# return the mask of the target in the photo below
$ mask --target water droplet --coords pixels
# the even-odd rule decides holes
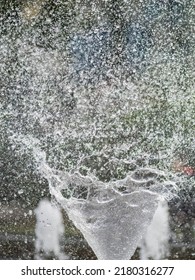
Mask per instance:
[[[23,194],[24,192],[23,188],[22,190],[21,188],[18,192],[19,195]]]

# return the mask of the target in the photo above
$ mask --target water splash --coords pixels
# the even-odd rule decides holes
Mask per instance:
[[[140,248],[141,246],[140,255],[142,260],[151,259],[153,259],[158,260],[163,259],[168,256],[169,252],[169,240],[170,236],[169,223],[169,219],[168,206],[166,201],[160,201],[157,209],[155,213],[152,221],[150,225],[147,230],[146,234],[143,239]]]
[[[99,181],[95,176],[84,176],[78,172],[70,172],[60,171],[50,167],[47,162],[45,153],[38,148],[38,143],[36,139],[28,138],[23,138],[23,144],[27,145],[28,149],[31,147],[32,153],[37,164],[37,169],[42,176],[47,179],[51,195],[61,204],[74,224],[81,232],[99,259],[130,259],[151,222],[154,214],[158,206],[158,203],[162,196],[169,198],[173,195],[174,182],[167,181],[167,182],[161,180],[165,177],[165,173],[151,168],[140,168],[128,174],[125,178],[118,180],[112,180],[108,182]]]
[[[51,9],[46,20],[41,21],[42,5],[32,13],[32,19],[38,16],[38,20],[11,20],[11,25],[0,39],[1,45],[1,69],[3,102],[0,106],[1,114],[1,133],[4,143],[10,138],[13,151],[17,153],[18,142],[23,153],[33,156],[37,171],[48,181],[51,194],[60,202],[76,225],[83,233],[99,258],[128,258],[132,255],[134,248],[149,224],[156,209],[158,200],[161,195],[168,197],[176,185],[175,178],[170,172],[177,148],[181,149],[181,144],[187,138],[191,146],[194,141],[194,97],[193,93],[194,83],[194,63],[192,50],[187,54],[182,46],[179,51],[177,43],[173,44],[174,30],[170,14],[168,1],[149,1],[148,5],[135,4],[135,7],[127,1],[122,1],[112,8],[118,10],[117,15],[126,15],[113,22],[110,4],[105,5],[105,13],[100,13],[102,6],[95,10],[93,4],[83,6],[78,2],[74,8],[70,7],[70,13],[64,13],[58,20],[59,11],[66,11],[64,1],[57,1],[56,7],[57,15]],[[92,14],[93,24],[86,25],[86,10]],[[115,236],[119,241],[119,248],[114,246]],[[136,233],[127,225],[132,223],[136,229]],[[116,220],[112,222],[111,209],[115,214]],[[180,20],[174,16],[174,24],[180,24]],[[10,26],[9,17],[4,23]],[[127,235],[121,234],[123,226]],[[169,34],[169,27],[173,29]],[[129,247],[125,249],[127,242]],[[62,21],[67,18],[66,23]]]
[[[48,200],[44,199],[45,200],[41,200],[38,206],[35,210],[36,218],[36,223],[35,232],[36,236],[35,245],[35,259],[40,259],[45,258],[54,257],[58,259],[67,259],[67,258],[62,251],[60,244],[61,244],[64,233],[64,228],[62,215],[60,211],[56,206],[51,204]]]

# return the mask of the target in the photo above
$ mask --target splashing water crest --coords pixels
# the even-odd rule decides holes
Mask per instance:
[[[37,163],[37,169],[45,179],[46,178],[49,184],[50,192],[61,205],[75,225],[81,232],[99,259],[128,259],[132,256],[140,241],[144,235],[153,218],[154,213],[159,209],[158,203],[164,197],[168,198],[172,196],[172,190],[175,186],[174,182],[158,182],[159,177],[165,177],[165,173],[151,168],[141,168],[130,173],[123,179],[106,182],[100,181],[94,176],[84,176],[77,172],[72,173],[53,169],[47,163],[46,158],[46,154],[38,148],[39,142],[35,139],[22,137],[23,144],[32,149],[32,153]]]

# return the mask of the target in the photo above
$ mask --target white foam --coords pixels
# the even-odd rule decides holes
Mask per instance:
[[[155,213],[151,224],[148,228],[145,236],[141,244],[141,259],[151,259],[159,260],[164,258],[168,255],[169,237],[170,237],[169,230],[169,221],[168,206],[166,201],[160,201],[157,209]]]
[[[62,215],[59,209],[55,206],[51,204],[48,200],[44,199],[42,200],[41,200],[38,206],[35,210],[36,217],[37,223],[36,221],[35,235],[36,233],[35,248],[35,253],[36,251],[35,257],[36,259],[40,259],[41,257],[40,253],[42,252],[45,256],[50,256],[48,255],[54,254],[56,258],[61,259],[67,258],[66,257],[62,252],[60,247],[60,243],[64,233],[64,228]]]

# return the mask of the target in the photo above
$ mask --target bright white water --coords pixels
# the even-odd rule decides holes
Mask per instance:
[[[142,241],[141,245],[140,256],[141,254],[141,259],[145,260],[148,259],[153,259],[157,260],[162,259],[168,256],[169,250],[169,240],[170,236],[169,223],[169,219],[168,206],[166,202],[167,201],[160,201],[157,209],[154,215],[152,222],[148,228],[146,233]]]
[[[35,245],[35,252],[36,254],[34,258],[39,259],[43,257],[49,257],[53,256],[59,259],[65,259],[66,257],[61,249],[61,244],[64,233],[64,227],[62,215],[60,211],[56,206],[51,204],[48,200],[41,200],[38,206],[35,210],[36,218],[36,223],[35,232],[36,236]]]

